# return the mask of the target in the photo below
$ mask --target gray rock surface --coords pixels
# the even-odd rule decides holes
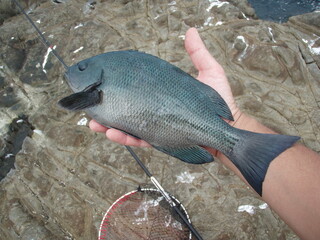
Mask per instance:
[[[320,153],[320,45],[319,12],[293,17],[285,25],[257,20],[253,10],[245,1],[145,1],[68,1],[26,1],[24,6],[31,6],[30,16],[54,45],[68,65],[100,53],[116,50],[135,49],[157,55],[196,76],[196,71],[184,49],[183,41],[186,30],[191,27],[197,27],[209,50],[225,68],[231,83],[234,95],[241,109],[275,130],[285,134],[302,136],[301,142]],[[0,183],[0,239],[97,239],[99,226],[105,211],[120,195],[150,182],[123,147],[109,141],[101,134],[95,134],[84,125],[89,118],[83,113],[72,113],[59,109],[56,104],[59,99],[71,93],[63,77],[64,68],[51,54],[46,59],[47,51],[28,22],[20,15],[13,17],[9,14],[3,17],[4,23],[0,27],[0,113],[1,155],[5,154],[4,147],[10,122],[19,115],[26,114],[34,128],[32,136],[25,139],[21,150],[16,156],[15,168]],[[299,239],[270,208],[264,208],[263,202],[231,172],[218,162],[198,166],[188,165],[151,149],[135,149],[142,159],[167,190],[181,200],[186,207],[195,226],[205,239]],[[17,11],[6,1],[0,1],[1,8],[11,13]],[[246,206],[255,212],[241,212]]]

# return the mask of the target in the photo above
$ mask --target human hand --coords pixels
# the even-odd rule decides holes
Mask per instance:
[[[195,28],[190,28],[186,33],[185,43],[185,47],[194,65],[199,72],[197,79],[215,89],[222,97],[228,105],[235,120],[236,121],[241,114],[235,103],[228,80],[222,67],[211,55],[206,48],[197,31]],[[94,120],[90,120],[89,126],[93,131],[100,132],[105,132],[106,136],[111,140],[120,144],[125,145],[135,146],[142,147],[150,147],[150,144],[142,140],[135,138],[120,131],[115,129],[105,127],[98,123]]]

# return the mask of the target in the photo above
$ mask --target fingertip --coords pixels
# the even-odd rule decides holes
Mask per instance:
[[[118,143],[122,145],[134,146],[139,147],[151,147],[151,145],[146,142],[142,140],[126,134],[118,130],[114,129],[108,129],[106,132],[106,134],[107,138],[114,142]]]
[[[113,128],[106,130],[106,137],[112,141],[123,145],[125,144],[125,138],[128,136],[122,132],[115,129],[111,129]]]
[[[189,28],[186,32],[186,39],[191,36],[195,34],[198,34],[198,32],[196,28],[194,27]]]
[[[140,147],[150,147],[152,146],[148,143],[142,140],[138,140],[140,141]]]
[[[188,29],[186,33],[185,42],[185,47],[187,51],[190,56],[196,51],[200,48],[204,47],[204,44],[199,34],[197,29],[193,27],[193,28]]]
[[[223,68],[221,66],[217,61],[209,52],[201,38],[196,28],[190,28],[186,33],[185,46],[186,50],[188,53],[194,65],[200,73],[201,72],[209,72],[213,73],[218,77],[222,77],[224,74]]]
[[[94,131],[97,132],[105,132],[108,128],[100,124],[94,120],[91,120],[89,123],[89,128]]]

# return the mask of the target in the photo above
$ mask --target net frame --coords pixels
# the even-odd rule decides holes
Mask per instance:
[[[122,205],[124,203],[133,195],[137,193],[146,192],[156,193],[163,197],[161,192],[157,189],[151,188],[142,188],[140,187],[136,190],[134,190],[122,195],[115,201],[112,204],[108,209],[104,215],[100,224],[98,240],[103,240],[108,239],[108,229],[112,215],[116,209]],[[168,193],[168,194],[172,200],[173,201],[178,205],[182,212],[185,216],[189,223],[191,224],[191,221],[186,209],[183,205],[177,198],[172,195]],[[194,239],[193,238],[192,233],[189,229],[188,240]],[[185,225],[185,223],[179,221],[180,223]],[[168,206],[170,206],[171,205],[167,202]],[[166,201],[165,197],[163,201]]]

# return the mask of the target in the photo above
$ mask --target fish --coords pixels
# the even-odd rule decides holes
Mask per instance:
[[[196,79],[184,71],[170,63],[155,56],[143,52],[132,50],[109,52],[85,59],[69,67],[65,74],[68,84],[74,93],[62,99],[58,103],[61,107],[71,111],[83,110],[91,117],[104,126],[117,129],[127,134],[143,140],[152,145],[155,149],[188,163],[201,164],[213,162],[214,158],[203,146],[213,148],[221,152],[230,159],[257,193],[262,195],[262,184],[271,161],[297,141],[300,137],[283,135],[255,133],[235,128],[228,124],[225,120],[234,121],[231,111],[226,103],[217,91]]]

